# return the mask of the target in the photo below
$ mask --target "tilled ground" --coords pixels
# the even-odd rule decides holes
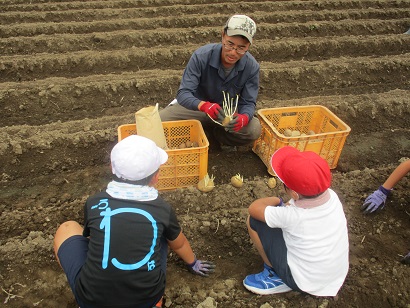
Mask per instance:
[[[76,307],[65,278],[52,254],[52,239],[58,224],[69,219],[83,221],[82,206],[88,195],[103,189],[110,178],[109,152],[117,140],[117,126],[134,122],[134,112],[145,106],[158,103],[163,108],[174,98],[184,68],[193,50],[208,42],[219,42],[221,28],[232,13],[248,14],[257,22],[258,29],[251,52],[261,64],[261,81],[258,108],[313,105],[325,105],[351,128],[337,166],[333,171],[333,188],[340,194],[348,220],[350,241],[350,272],[337,298],[319,298],[293,293],[262,297],[251,294],[241,286],[244,276],[261,270],[261,261],[249,241],[245,225],[247,207],[255,198],[282,193],[279,188],[272,190],[265,185],[269,175],[265,166],[252,151],[222,152],[210,141],[208,172],[216,176],[216,187],[211,193],[201,193],[194,187],[163,192],[164,197],[176,208],[181,223],[197,255],[213,260],[219,266],[214,276],[204,279],[190,275],[174,255],[170,255],[165,307],[232,307],[410,307],[409,268],[398,261],[410,248],[409,180],[405,178],[397,186],[383,211],[377,215],[363,216],[359,209],[363,199],[383,182],[400,161],[410,157],[410,35],[403,34],[410,26],[410,1],[250,1],[246,2],[183,0],[154,1],[100,0],[82,2],[35,0],[4,0],[0,5],[0,185],[0,254],[0,299],[7,307]],[[229,183],[230,176],[240,172],[245,177],[245,187],[236,190]]]

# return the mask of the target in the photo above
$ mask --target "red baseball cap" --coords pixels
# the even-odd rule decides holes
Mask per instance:
[[[272,168],[281,181],[288,187],[296,192],[306,196],[313,196],[321,193],[327,190],[331,184],[331,173],[327,161],[322,158],[317,154],[311,151],[301,152],[295,148],[290,146],[286,146],[277,150],[272,156],[271,161]]]

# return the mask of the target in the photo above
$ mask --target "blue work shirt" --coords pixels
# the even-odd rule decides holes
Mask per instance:
[[[256,107],[256,102],[259,86],[259,76],[260,66],[253,56],[248,52],[237,62],[228,76],[226,78],[221,61],[221,55],[222,43],[213,44],[208,44],[197,49],[192,55],[184,71],[179,89],[176,97],[178,103],[188,109],[194,110],[198,110],[198,106],[201,101],[207,101],[217,103],[222,106],[223,98],[223,91],[236,101],[236,95],[239,95],[238,106],[238,113],[243,114],[247,114],[250,120],[254,115]]]

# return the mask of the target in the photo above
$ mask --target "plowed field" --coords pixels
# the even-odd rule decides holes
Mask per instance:
[[[208,171],[216,177],[214,191],[204,194],[194,187],[162,192],[163,196],[173,205],[197,256],[213,260],[217,265],[215,276],[205,279],[189,274],[173,253],[169,257],[165,307],[410,307],[410,267],[400,263],[400,258],[410,250],[409,178],[404,178],[396,187],[382,212],[371,216],[363,216],[359,209],[365,197],[380,185],[400,162],[410,156],[410,35],[404,33],[410,28],[410,0],[263,1],[201,0],[96,0],[92,1],[2,0],[0,6],[0,271],[0,299],[5,307],[77,307],[63,273],[52,255],[52,239],[57,226],[65,220],[83,221],[83,205],[87,196],[103,189],[110,179],[109,152],[117,140],[117,126],[134,122],[134,113],[142,107],[158,103],[162,109],[175,97],[183,70],[192,52],[203,44],[220,41],[220,32],[227,18],[234,13],[248,15],[256,21],[258,29],[251,52],[261,64],[261,81],[257,109],[289,106],[322,105],[328,108],[351,128],[337,166],[333,171],[333,188],[343,201],[349,227],[350,247],[350,271],[343,287],[336,298],[319,298],[293,292],[272,296],[257,296],[245,290],[241,282],[246,275],[260,271],[262,262],[249,240],[245,224],[248,206],[255,198],[282,193],[279,188],[272,191],[266,184],[269,175],[264,164],[252,151],[223,152],[210,141]],[[230,177],[237,173],[244,175],[246,185],[238,190],[230,185]]]

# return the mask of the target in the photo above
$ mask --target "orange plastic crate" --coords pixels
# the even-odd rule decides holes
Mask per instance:
[[[335,169],[346,139],[351,129],[333,113],[325,107],[318,105],[309,105],[311,106],[288,107],[278,108],[262,109],[258,110],[258,114],[262,128],[261,136],[256,140],[253,146],[253,152],[257,154],[268,168],[270,174],[274,175],[270,165],[270,160],[273,153],[278,149],[285,146],[291,146],[296,148],[301,151],[313,151],[319,155],[327,161],[331,169]],[[283,134],[286,129],[297,130],[301,133],[301,136],[295,137],[288,137]],[[309,130],[315,132],[315,134],[308,135]]]
[[[208,163],[208,152],[209,144],[201,124],[198,120],[183,120],[181,121],[172,121],[162,122],[163,127],[168,149],[166,151],[168,155],[168,161],[160,167],[160,171],[159,180],[156,186],[157,190],[168,190],[196,185],[207,173]],[[118,127],[118,142],[130,135],[137,134],[136,124],[126,124]],[[179,146],[188,141],[199,143],[197,147],[178,149]]]

